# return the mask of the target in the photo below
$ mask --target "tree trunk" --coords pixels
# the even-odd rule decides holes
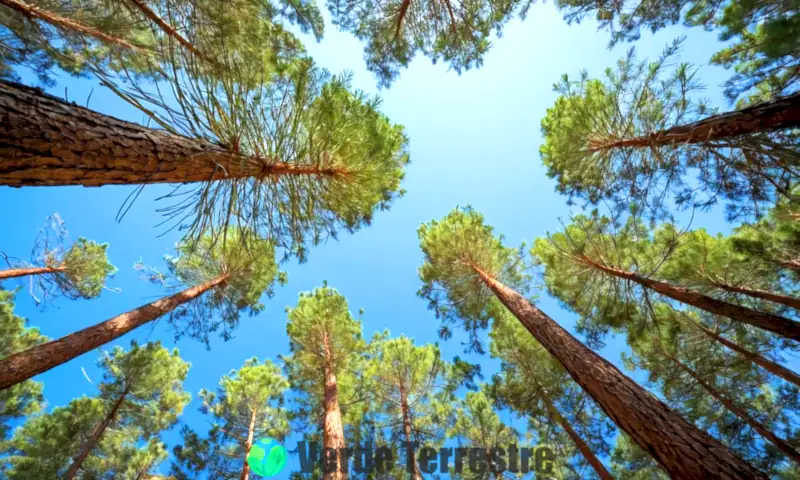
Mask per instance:
[[[323,463],[325,458],[325,451],[330,448],[337,452],[337,468],[333,471],[324,472],[324,480],[347,480],[347,467],[341,463],[345,459],[338,455],[344,452],[345,444],[344,434],[338,398],[338,389],[335,371],[333,364],[333,356],[328,343],[329,339],[325,338],[324,343],[326,358],[324,392],[324,417],[323,440]]]
[[[543,312],[532,305],[525,297],[496,280],[473,265],[474,270],[497,297],[532,335],[558,360],[571,376],[597,403],[619,428],[630,436],[638,445],[651,454],[658,463],[674,478],[768,479],[765,475],[739,458],[717,440],[688,422],[671,410],[653,395],[626,376],[609,362],[577,340]]]
[[[693,123],[672,127],[668,129],[639,137],[601,142],[590,142],[591,151],[606,150],[616,148],[642,148],[689,143],[694,144],[730,138],[757,133],[796,128],[800,125],[800,91],[791,95],[733,111],[715,115]]]
[[[69,480],[73,479],[80,469],[82,464],[97,444],[107,428],[115,418],[119,409],[124,401],[128,392],[126,389],[115,402],[112,408],[100,424],[96,426],[88,440],[85,442],[77,456],[73,461],[63,478],[65,480]]]
[[[549,398],[542,399],[551,415],[559,425],[569,436],[583,456],[602,480],[614,480],[614,478],[589,447],[572,427],[568,421],[561,414],[556,407],[552,403]]]
[[[686,288],[673,285],[666,282],[650,279],[634,273],[607,266],[583,256],[579,260],[584,264],[618,278],[632,281],[642,286],[650,289],[670,298],[713,314],[722,316],[775,333],[784,337],[800,341],[800,323],[780,316],[761,312],[742,306],[722,301]]]
[[[766,370],[800,387],[800,375],[785,367],[743,347],[711,330],[696,322],[691,322],[698,328],[709,337],[717,341],[726,347],[740,354]]]
[[[249,480],[249,476],[250,468],[246,458],[253,444],[255,425],[256,421],[257,413],[256,409],[252,409],[251,416],[248,428],[248,433],[245,445],[245,458],[244,463],[240,477],[240,480]]]
[[[57,28],[92,37],[107,44],[117,45],[124,48],[140,52],[149,52],[147,49],[136,46],[121,38],[110,35],[92,27],[84,25],[68,18],[60,16],[54,13],[23,2],[18,0],[0,0],[0,4],[18,12],[30,19],[35,19],[43,21]]]
[[[774,445],[785,454],[800,465],[800,452],[797,451],[784,440],[778,437],[772,432],[742,409],[739,408],[708,383],[703,380],[694,370],[684,364],[659,346],[661,352],[675,364],[679,368],[688,374],[696,381],[713,397],[721,403],[729,411],[741,419]]]
[[[412,443],[412,431],[409,412],[409,408],[406,394],[402,385],[400,385],[400,395],[402,415],[403,425],[406,444],[410,450],[407,454],[412,467],[412,480],[422,480],[422,476],[417,464],[416,455]]]
[[[290,175],[333,177],[347,174],[344,170],[313,165],[295,165],[266,158],[244,157],[212,143],[142,126],[97,113],[47,94],[38,89],[0,80],[0,186],[53,186],[72,185],[95,186],[115,184],[186,183],[238,178],[263,178]]]
[[[777,294],[766,291],[733,286],[724,284],[714,284],[718,287],[723,290],[734,293],[738,293],[752,297],[757,298],[784,305],[795,309],[800,310],[800,298],[784,295]]]
[[[34,267],[32,268],[15,268],[0,270],[0,280],[32,275],[37,275],[60,272],[66,269],[63,267]]]
[[[207,291],[225,282],[228,277],[228,273],[215,279],[170,296],[142,306],[103,322],[53,341],[33,347],[0,360],[0,391],[10,387],[64,363],[76,357],[114,340],[127,333],[173,310],[180,305],[200,296]]]
[[[159,27],[166,35],[175,40],[180,44],[199,58],[210,63],[214,63],[214,62],[197,49],[195,46],[184,37],[173,27],[159,16],[158,13],[148,6],[144,0],[130,0],[145,16]]]

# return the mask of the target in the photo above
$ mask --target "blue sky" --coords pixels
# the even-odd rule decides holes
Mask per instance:
[[[513,246],[559,228],[559,220],[570,216],[565,198],[555,192],[555,182],[547,178],[537,151],[541,141],[539,122],[556,97],[551,86],[564,72],[576,76],[582,68],[597,76],[624,54],[629,45],[607,50],[607,33],[597,32],[594,21],[568,27],[551,4],[536,4],[525,21],[512,20],[486,57],[482,68],[459,75],[422,57],[415,60],[390,89],[381,92],[383,113],[406,127],[410,142],[411,163],[403,186],[409,192],[388,211],[377,214],[371,227],[313,249],[306,264],[287,263],[289,283],[266,301],[266,311],[254,318],[244,318],[232,341],[213,340],[210,352],[197,342],[183,340],[178,343],[182,356],[193,364],[184,387],[194,395],[202,388],[215,388],[220,377],[252,356],[274,359],[288,352],[285,307],[295,305],[298,293],[320,286],[324,280],[345,295],[354,314],[362,307],[365,336],[382,329],[412,337],[419,343],[435,342],[438,322],[416,293],[420,283],[416,274],[422,258],[416,232],[420,224],[443,216],[457,205],[472,204]],[[120,293],[106,292],[95,301],[59,300],[42,312],[23,290],[17,297],[17,312],[48,336],[55,339],[156,299],[164,292],[142,280],[132,266],[139,259],[159,266],[179,236],[174,231],[158,238],[160,217],[154,210],[167,204],[154,201],[168,187],[147,187],[121,224],[113,219],[132,187],[73,187],[12,189],[1,187],[0,200],[5,215],[0,228],[0,251],[25,259],[46,216],[58,211],[75,239],[79,236],[110,243],[109,255],[120,271],[108,284]],[[654,35],[645,35],[636,45],[640,56],[656,57],[675,36],[689,35],[681,59],[702,65],[701,77],[709,87],[705,96],[725,108],[719,86],[728,75],[724,70],[706,66],[709,56],[720,47],[713,34],[697,29],[668,28]],[[334,72],[352,70],[354,87],[377,94],[376,81],[364,68],[361,43],[329,24],[324,40],[316,44],[310,36],[303,38],[316,61]],[[95,364],[100,352],[91,352],[36,378],[44,382],[48,408],[63,405],[76,396],[97,391],[82,374],[82,367],[95,384],[101,379]],[[83,104],[94,86],[89,108],[132,121],[141,121],[143,116],[90,79],[76,79],[62,75],[51,92]],[[172,337],[162,325],[142,328],[104,348],[156,339],[173,346]],[[539,305],[569,329],[575,318],[543,293]],[[730,230],[718,211],[697,216],[693,224],[714,232]],[[181,420],[200,431],[208,426],[195,399]],[[445,358],[463,354],[458,336],[441,345]],[[602,354],[619,366],[620,342],[611,342]],[[486,357],[470,356],[468,360],[482,364],[487,375],[497,371],[497,364]],[[177,430],[166,436],[171,443],[177,439]],[[19,283],[6,282],[7,289]]]

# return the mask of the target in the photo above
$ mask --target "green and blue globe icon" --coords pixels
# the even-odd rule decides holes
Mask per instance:
[[[260,440],[252,446],[247,455],[246,460],[253,473],[263,477],[271,477],[276,475],[282,471],[287,461],[287,453],[284,447],[276,440],[272,438],[265,438]]]

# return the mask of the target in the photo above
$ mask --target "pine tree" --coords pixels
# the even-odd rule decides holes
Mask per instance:
[[[784,279],[793,282],[800,281],[800,226],[797,221],[800,216],[800,206],[791,202],[781,201],[765,217],[754,223],[742,225],[736,229],[732,239],[734,250],[755,261],[762,262]]]
[[[0,290],[0,358],[4,358],[42,343],[48,340],[35,328],[27,327],[25,319],[14,314],[14,292]],[[32,415],[38,412],[44,399],[42,392],[43,388],[42,383],[28,380],[5,390],[0,391],[0,441],[6,440],[12,427],[8,424],[12,421]]]
[[[494,236],[492,229],[484,224],[482,216],[470,208],[454,211],[441,221],[434,221],[421,227],[419,234],[425,262],[420,271],[423,286],[420,293],[446,322],[461,322],[475,337],[478,330],[487,326],[492,314],[491,309],[495,298],[505,306],[540,344],[553,356],[617,426],[651,454],[669,474],[689,476],[727,475],[733,478],[766,478],[763,474],[736,456],[716,440],[689,423],[626,376],[610,363],[582,344],[514,288],[524,289],[526,280],[520,269],[520,252],[503,246],[502,239]],[[701,457],[703,461],[689,462],[685,459]]]
[[[8,460],[8,478],[73,478],[78,474],[90,478],[133,478],[140,473],[138,469],[148,470],[163,451],[156,436],[173,425],[189,400],[189,395],[183,391],[182,384],[190,366],[180,358],[177,350],[170,351],[155,342],[141,347],[134,342],[130,350],[126,351],[118,347],[100,361],[105,376],[96,397],[81,397],[44,415],[31,419],[17,431],[11,441],[12,453]],[[139,443],[143,439],[146,444],[142,451]],[[121,472],[126,472],[132,476],[124,477]]]
[[[288,309],[287,333],[290,340],[291,356],[284,359],[290,384],[301,393],[298,403],[299,411],[310,425],[317,425],[322,434],[322,468],[326,480],[345,480],[348,476],[348,467],[338,455],[345,446],[345,426],[353,424],[361,415],[358,403],[367,395],[360,387],[362,382],[358,374],[364,367],[367,346],[362,337],[361,322],[352,317],[345,298],[332,288],[324,286],[311,292],[301,293],[296,307]],[[327,454],[326,449],[337,449]]]
[[[617,436],[615,448],[612,452],[612,470],[614,477],[623,480],[668,480],[669,478],[651,457],[626,435],[622,434]]]
[[[264,306],[258,302],[263,293],[271,296],[275,281],[284,282],[284,274],[278,271],[273,244],[267,240],[259,239],[245,230],[229,229],[224,239],[213,235],[205,236],[200,244],[184,242],[178,246],[179,256],[167,258],[170,275],[157,272],[151,273],[151,280],[170,288],[184,288],[184,290],[61,338],[26,350],[0,360],[0,391],[68,361],[163,316],[168,316],[169,325],[174,329],[176,337],[187,336],[197,339],[208,345],[212,334],[216,332],[225,340],[230,339],[243,311],[253,314],[260,312]]]
[[[47,219],[43,228],[39,231],[31,257],[31,262],[8,261],[13,267],[0,271],[0,280],[21,277],[31,276],[31,292],[37,302],[47,299],[59,295],[73,299],[80,298],[91,299],[100,295],[105,285],[107,278],[115,273],[116,269],[108,260],[107,253],[108,243],[100,244],[82,237],[68,246],[68,233],[61,218],[57,213]]]
[[[180,479],[196,478],[202,474],[211,479],[236,479],[247,480],[250,476],[250,470],[246,458],[255,441],[264,438],[273,438],[282,442],[289,432],[288,413],[282,408],[284,392],[289,386],[278,367],[268,360],[262,363],[256,358],[250,358],[240,369],[232,371],[221,379],[216,393],[203,389],[199,395],[203,403],[201,412],[212,417],[212,427],[205,439],[186,427],[183,432],[184,442],[174,448],[176,462],[172,466],[172,474]]]
[[[580,457],[575,474],[576,478],[586,478],[592,474],[581,473],[581,466],[587,464],[597,477],[608,480],[613,478],[597,455],[607,453],[609,448],[605,440],[613,431],[613,427],[591,403],[584,392],[569,378],[569,374],[534,340],[527,335],[523,327],[505,312],[496,316],[490,335],[492,356],[500,359],[502,363],[501,373],[494,378],[491,390],[492,396],[511,408],[528,421],[529,429],[538,432],[542,441],[549,445],[570,445],[572,452]],[[569,456],[559,455],[562,460]],[[553,428],[564,433],[560,435]]]
[[[540,153],[549,175],[557,179],[559,192],[594,203],[607,199],[618,205],[641,204],[653,217],[668,214],[670,200],[674,199],[678,206],[708,206],[723,198],[727,201],[729,218],[759,214],[779,198],[799,202],[792,190],[800,179],[796,169],[798,140],[794,130],[800,123],[800,95],[796,94],[719,115],[705,104],[694,99],[693,94],[699,87],[696,70],[685,63],[668,70],[681,42],[676,40],[654,63],[638,62],[632,51],[601,79],[592,78],[584,71],[576,82],[565,75],[554,89],[561,95],[542,121],[544,140]],[[687,178],[687,171],[698,171],[697,183]]]

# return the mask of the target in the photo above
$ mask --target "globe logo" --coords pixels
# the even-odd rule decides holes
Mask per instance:
[[[276,475],[281,472],[285,465],[287,458],[287,453],[284,447],[273,438],[261,439],[251,447],[246,457],[246,461],[253,473],[263,477],[271,477]]]

